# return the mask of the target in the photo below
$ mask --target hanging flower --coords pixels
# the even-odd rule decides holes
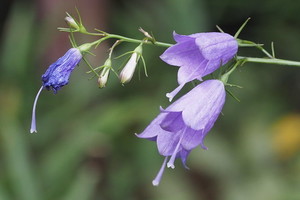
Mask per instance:
[[[157,186],[159,183],[166,165],[169,168],[175,168],[174,162],[177,157],[180,157],[184,166],[186,167],[186,160],[191,150],[199,145],[204,149],[206,149],[203,143],[204,138],[213,126],[219,115],[224,105],[226,93],[225,91],[224,84],[218,80],[207,80],[197,86],[176,101],[164,110],[162,109],[160,114],[154,119],[142,133],[137,135],[140,138],[148,139],[152,141],[156,141],[159,153],[165,157],[162,167],[156,177],[153,181],[153,185]]]
[[[37,101],[42,90],[42,89],[46,88],[48,90],[53,90],[54,94],[56,94],[58,90],[69,82],[69,78],[72,72],[78,63],[81,61],[82,57],[81,50],[86,50],[85,46],[80,46],[83,48],[77,47],[79,48],[72,48],[67,51],[64,56],[63,56],[57,60],[57,61],[50,65],[46,71],[42,76],[42,86],[38,92],[35,98],[35,99],[32,112],[32,119],[30,132],[33,133],[33,132],[37,132],[36,128],[36,124],[35,113]]]
[[[75,48],[72,48],[67,51],[65,55],[58,59],[56,62],[49,66],[49,67],[46,71],[42,76],[43,87],[47,89],[48,90],[52,89],[55,94],[58,90],[69,82],[69,78],[72,72],[76,66],[80,61],[82,57],[82,55],[79,49]]]
[[[171,65],[180,67],[178,73],[178,80],[179,86],[170,93],[166,94],[170,101],[172,101],[173,97],[181,90],[186,83],[191,81],[197,79],[201,81],[203,77],[213,72],[221,66],[225,64],[234,57],[237,52],[238,48],[238,44],[234,37],[228,34],[224,33],[214,32],[202,33],[198,33],[190,35],[179,35],[174,32],[173,34],[174,38],[177,43],[166,50],[160,57],[163,61]]]

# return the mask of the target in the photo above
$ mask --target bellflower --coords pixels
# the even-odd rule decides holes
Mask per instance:
[[[68,50],[65,54],[65,55],[60,58],[55,62],[49,66],[45,73],[42,76],[42,86],[38,92],[35,98],[35,99],[32,112],[32,119],[30,132],[33,133],[33,132],[37,132],[36,128],[36,124],[35,113],[37,101],[42,89],[46,88],[48,90],[52,89],[51,90],[56,94],[58,90],[69,82],[69,78],[76,65],[81,61],[82,57],[81,51],[79,46],[79,48],[72,48]]]
[[[213,126],[219,115],[224,105],[226,93],[223,82],[216,80],[207,80],[197,86],[176,101],[164,110],[162,109],[160,114],[153,120],[143,132],[137,135],[140,138],[148,139],[152,141],[156,141],[159,153],[165,157],[163,164],[156,177],[153,181],[153,185],[157,186],[159,183],[166,165],[169,168],[175,168],[174,162],[177,157],[181,158],[183,164],[186,168],[186,159],[192,149],[200,145],[203,149],[207,149],[203,143],[204,138]]]
[[[179,35],[174,32],[173,36],[177,44],[174,45],[168,48],[160,57],[163,61],[171,65],[180,67],[178,73],[178,78],[177,78],[179,86],[174,90],[170,93],[166,94],[170,101],[172,101],[173,97],[181,90],[186,83],[191,81],[197,79],[201,81],[204,76],[209,74],[213,72],[221,66],[225,64],[232,59],[237,52],[238,48],[238,44],[234,37],[228,34],[216,32],[198,33],[190,35]]]

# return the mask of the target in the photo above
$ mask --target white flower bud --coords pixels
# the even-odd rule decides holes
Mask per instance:
[[[66,23],[70,26],[70,27],[76,29],[74,30],[79,30],[80,28],[76,22],[72,17],[68,16],[66,17],[65,18]]]
[[[120,80],[122,84],[129,82],[132,78],[136,67],[137,65],[137,60],[138,56],[136,52],[134,52],[131,56],[129,60],[125,66],[124,67],[119,76]]]
[[[134,52],[131,56],[129,60],[122,70],[119,76],[119,78],[122,84],[129,82],[132,78],[139,59],[142,53],[142,45],[139,45],[134,51]]]
[[[105,62],[103,66],[103,68],[100,75],[98,79],[99,88],[104,88],[106,85],[108,78],[112,63],[110,58],[108,58]]]
[[[98,79],[99,88],[104,88],[106,85],[108,78],[110,70],[108,68],[104,68],[101,73]]]

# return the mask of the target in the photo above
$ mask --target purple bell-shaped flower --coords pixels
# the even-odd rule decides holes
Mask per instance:
[[[198,33],[190,35],[179,35],[174,32],[173,36],[177,43],[166,50],[160,57],[163,61],[171,65],[180,67],[178,71],[178,83],[179,85],[176,89],[169,93],[166,94],[170,101],[172,101],[173,97],[181,90],[186,83],[196,79],[202,81],[202,77],[203,77],[213,72],[221,66],[225,64],[234,57],[237,52],[238,48],[238,44],[235,38],[230,35],[226,33],[212,32],[202,33]]]
[[[165,166],[169,168],[175,168],[174,162],[177,157],[181,158],[183,164],[185,165],[187,157],[192,149],[200,145],[204,150],[206,148],[203,143],[204,138],[213,126],[219,115],[224,105],[226,94],[223,82],[216,80],[207,80],[197,86],[173,103],[159,114],[142,133],[136,135],[140,138],[145,138],[152,141],[156,141],[159,153],[165,157],[162,167],[156,177],[153,181],[153,185],[158,185],[162,176]]]

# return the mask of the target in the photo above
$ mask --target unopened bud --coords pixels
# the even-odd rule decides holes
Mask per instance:
[[[108,78],[112,63],[110,58],[108,58],[105,62],[103,66],[103,68],[98,79],[99,88],[101,88],[105,87],[107,82]]]
[[[134,52],[131,56],[129,60],[125,66],[124,67],[119,76],[120,80],[122,84],[129,82],[132,78],[136,67],[137,65],[137,60],[138,56],[137,53]]]
[[[77,47],[80,51],[81,52],[86,52],[90,50],[90,48],[94,45],[91,43],[86,43],[84,44],[83,44],[78,47]]]
[[[99,88],[104,88],[106,85],[108,78],[110,70],[109,68],[104,68],[101,73],[98,79]]]
[[[119,78],[122,84],[129,82],[132,78],[139,59],[142,53],[142,45],[139,45],[134,51],[134,52],[131,56],[129,60],[122,70],[119,76]]]
[[[74,30],[79,30],[80,28],[76,22],[72,17],[68,16],[66,17],[65,18],[66,23],[70,26],[70,27],[76,29]]]

